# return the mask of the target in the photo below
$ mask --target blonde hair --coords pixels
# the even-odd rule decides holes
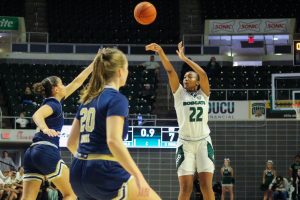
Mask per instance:
[[[85,103],[90,101],[100,94],[101,93],[103,89],[105,84],[113,78],[117,70],[124,67],[127,63],[128,62],[126,57],[124,53],[121,51],[117,49],[111,48],[102,48],[98,53],[94,61],[94,63],[92,75],[87,86],[81,92],[80,99],[80,103]]]

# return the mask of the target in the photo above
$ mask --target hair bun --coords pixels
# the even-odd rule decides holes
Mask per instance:
[[[45,89],[42,83],[40,81],[39,83],[35,83],[33,86],[33,92],[36,94],[40,95],[45,96]]]

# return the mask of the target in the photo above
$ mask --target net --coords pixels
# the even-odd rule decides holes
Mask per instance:
[[[294,103],[293,106],[294,111],[295,109],[296,115],[296,119],[299,120],[300,120],[300,103]]]

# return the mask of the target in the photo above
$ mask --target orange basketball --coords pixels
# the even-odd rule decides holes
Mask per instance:
[[[152,23],[156,19],[156,15],[157,15],[156,9],[153,4],[152,4],[148,2],[142,2],[138,4],[137,4],[134,10],[134,17],[138,23],[142,24],[143,25],[148,25]]]

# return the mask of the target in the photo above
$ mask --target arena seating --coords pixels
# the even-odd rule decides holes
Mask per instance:
[[[212,91],[210,100],[228,100],[265,100],[269,99],[271,87],[271,74],[276,73],[287,73],[300,72],[300,68],[291,66],[271,66],[260,66],[259,67],[249,66],[245,67],[241,66],[236,67],[226,66],[221,66],[214,74],[209,76]],[[299,80],[292,83],[283,81],[281,84],[293,84],[288,87],[293,88],[300,88],[300,80]],[[288,98],[286,91],[282,91],[282,98]],[[228,89],[226,98],[226,92],[222,89]],[[248,97],[247,96],[247,90],[249,90]],[[269,91],[265,90],[268,89]]]
[[[212,91],[210,100],[240,100],[266,100],[270,98],[271,80],[271,73],[291,73],[296,72],[300,73],[300,68],[291,66],[275,66],[245,67],[241,66],[237,67],[222,66],[209,77]],[[40,81],[47,76],[54,75],[60,76],[65,84],[71,82],[74,77],[81,72],[81,67],[72,65],[53,65],[7,64],[1,64],[0,69],[1,74],[0,77],[3,93],[9,103],[8,107],[11,115],[18,116],[22,109],[25,111],[27,116],[31,116],[38,106],[31,105],[20,106],[22,94],[26,85],[30,86],[34,83]],[[129,74],[126,87],[121,88],[121,92],[125,94],[129,99],[130,111],[131,114],[151,114],[156,97],[155,90],[157,87],[157,82],[155,76],[155,72],[150,70],[145,70],[143,66],[129,66]],[[64,113],[75,114],[78,105],[79,95],[79,90],[64,102]],[[288,82],[282,81],[277,83],[284,87],[289,83],[288,88],[300,88],[300,79],[293,82]],[[283,90],[278,93],[278,99],[288,99],[288,92]],[[35,99],[38,105],[42,102],[42,97],[36,96]],[[144,86],[148,85],[148,93]]]
[[[140,25],[134,20],[133,15],[134,6],[141,1],[136,0],[130,1],[119,0],[101,1],[89,1],[89,3],[78,0],[66,0],[62,1],[58,0],[48,0],[47,3],[48,27],[49,30],[50,42],[67,43],[101,43],[112,44],[116,43],[121,44],[133,44],[153,42],[164,43],[162,44],[177,43],[179,40],[179,11],[178,0],[174,1],[161,1],[155,0],[151,1],[156,7],[158,14],[156,21],[152,24],[147,26]]]
[[[0,80],[4,96],[9,104],[8,107],[11,116],[19,116],[21,111],[25,111],[27,116],[31,116],[41,103],[43,98],[39,96],[35,96],[35,101],[38,105],[21,105],[21,97],[24,92],[25,86],[32,86],[33,84],[42,80],[46,77],[52,75],[58,76],[62,79],[64,84],[70,83],[75,76],[79,74],[82,69],[80,66],[68,65],[48,65],[50,64],[42,65],[16,64],[0,64]],[[150,114],[153,108],[153,104],[155,101],[155,93],[156,85],[155,72],[150,70],[146,70],[141,66],[129,66],[129,75],[126,87],[122,88],[121,92],[127,96],[129,100],[129,104],[134,106],[130,106],[130,114]],[[72,114],[76,113],[79,97],[79,90],[73,94],[64,102],[63,109],[66,114]],[[150,95],[143,95],[143,88],[146,83],[154,94]]]
[[[1,0],[0,3],[0,16],[11,16],[24,17],[25,15],[25,1],[23,0]]]

